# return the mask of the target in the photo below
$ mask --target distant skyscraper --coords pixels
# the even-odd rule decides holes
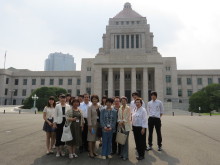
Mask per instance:
[[[75,71],[76,69],[76,63],[74,61],[74,57],[72,55],[55,52],[56,53],[53,53],[49,54],[48,58],[45,60],[45,64],[44,69],[46,71]]]

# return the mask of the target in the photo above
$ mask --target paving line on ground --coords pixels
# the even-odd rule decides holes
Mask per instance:
[[[220,140],[214,138],[200,131],[194,129],[190,127],[177,123],[176,124],[178,125],[188,129],[195,132],[200,134],[211,139],[216,142],[219,142],[220,144]]]
[[[41,128],[40,130],[30,133],[25,135],[12,140],[2,143],[0,143],[0,145],[4,145],[18,140],[28,136],[31,136],[40,132],[42,132]]]

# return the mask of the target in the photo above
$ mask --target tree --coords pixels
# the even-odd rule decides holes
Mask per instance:
[[[36,102],[36,106],[40,112],[41,111],[42,111],[47,104],[47,102],[50,96],[54,96],[57,102],[57,97],[58,97],[60,93],[66,94],[68,92],[65,89],[57,87],[42,87],[40,88],[39,88],[33,91],[29,97],[25,99],[24,103],[23,108],[28,109],[32,108],[33,106],[33,102],[34,102],[32,98],[35,94],[38,96],[38,100]]]
[[[189,102],[190,106],[189,107],[189,111],[195,112],[199,112],[199,107],[201,107],[201,111],[202,113],[209,112],[213,110],[219,110],[220,108],[220,84],[210,84],[201,90],[195,93],[189,98]]]

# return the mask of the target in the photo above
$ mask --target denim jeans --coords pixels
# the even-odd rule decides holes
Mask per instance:
[[[112,146],[112,139],[113,131],[104,131],[103,129],[102,134],[102,154],[100,155],[105,156],[107,156],[111,154]]]
[[[121,145],[121,151],[120,155],[124,158],[128,159],[129,143],[128,145],[129,135],[129,131],[123,133],[126,135],[127,135],[127,137],[126,141],[124,145]]]

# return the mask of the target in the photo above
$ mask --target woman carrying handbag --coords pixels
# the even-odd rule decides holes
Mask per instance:
[[[79,108],[80,103],[78,99],[74,99],[72,102],[72,109],[68,110],[66,114],[67,121],[67,125],[71,124],[70,125],[70,129],[72,134],[73,139],[71,141],[67,141],[66,144],[68,147],[69,153],[69,157],[70,159],[75,158],[79,157],[78,156],[75,152],[76,146],[78,146],[78,147],[82,145],[82,134],[84,122],[84,120],[82,112]]]
[[[131,114],[129,106],[127,106],[127,98],[123,96],[120,100],[122,105],[119,110],[118,113],[118,120],[119,126],[118,124],[119,130],[123,130],[122,131],[126,136],[127,134],[127,137],[124,145],[121,145],[121,151],[120,156],[123,160],[127,160],[128,159],[128,155],[129,147],[128,149],[129,144],[128,146],[129,133],[131,130]]]

